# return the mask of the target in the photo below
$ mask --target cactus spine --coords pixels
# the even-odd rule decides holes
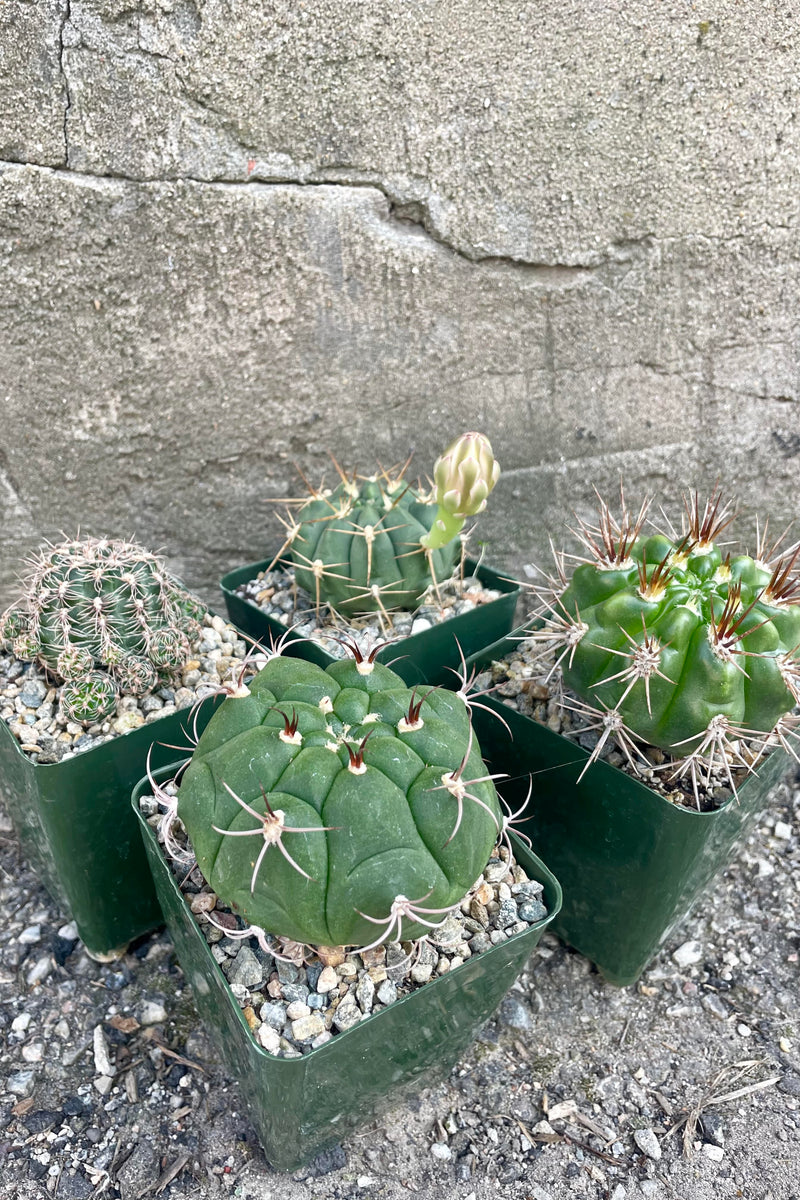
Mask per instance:
[[[397,473],[383,471],[370,477],[348,476],[337,466],[341,480],[333,490],[311,490],[311,498],[300,503],[299,511],[284,524],[288,535],[278,557],[289,551],[288,563],[294,566],[297,582],[313,597],[317,611],[323,602],[344,616],[414,608],[428,587],[451,576],[461,546],[456,538],[467,516],[481,512],[500,472],[484,435],[469,433],[454,441],[435,464],[436,489],[433,498],[420,493],[404,481],[404,469]]]
[[[156,685],[160,673],[179,666],[186,658],[187,634],[195,631],[203,608],[169,575],[161,558],[132,543],[116,540],[87,538],[65,542],[40,552],[25,583],[23,598],[0,616],[0,640],[9,644],[19,659],[35,660],[64,681],[60,706],[67,717],[80,722],[92,722],[113,710],[120,691],[138,696]]]
[[[368,946],[386,938],[418,937],[458,904],[480,873],[504,827],[492,778],[487,775],[472,733],[468,707],[458,695],[437,688],[420,697],[391,670],[373,661],[349,659],[322,668],[298,659],[275,656],[249,684],[250,696],[226,699],[202,735],[180,785],[177,812],[187,831],[201,869],[217,895],[254,927],[305,944]]]

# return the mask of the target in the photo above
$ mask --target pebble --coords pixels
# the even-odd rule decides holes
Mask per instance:
[[[662,1150],[657,1136],[652,1128],[634,1129],[633,1136],[634,1141],[640,1151],[649,1158],[654,1161],[659,1161],[662,1156]]]
[[[317,1013],[310,1013],[292,1021],[292,1035],[295,1041],[302,1042],[310,1041],[326,1031],[323,1018]]]
[[[509,995],[503,1001],[500,1007],[500,1018],[505,1025],[518,1030],[531,1030],[534,1025],[534,1019],[529,1007],[513,995]]]
[[[292,1021],[308,1017],[311,1011],[308,1005],[298,1000],[292,1002],[287,1005],[286,1014],[287,1018]]]
[[[105,1036],[102,1025],[98,1024],[95,1028],[93,1034],[93,1049],[95,1068],[98,1075],[114,1076],[114,1068],[110,1060],[108,1043]]]
[[[362,1012],[366,1014],[370,1013],[374,1004],[375,994],[375,985],[368,973],[360,977],[356,986],[355,997],[358,1004]]]
[[[722,1162],[724,1155],[724,1151],[723,1147],[710,1143],[705,1143],[702,1148],[704,1155],[711,1160],[715,1162]]]
[[[672,955],[672,959],[681,970],[687,967],[695,964],[701,960],[703,955],[703,949],[701,943],[695,940],[691,940],[684,943],[675,950]]]
[[[358,1007],[354,996],[348,994],[341,1001],[337,1008],[333,1018],[333,1024],[341,1031],[345,1031],[353,1027],[360,1022],[362,1014]]]
[[[15,1073],[9,1076],[6,1082],[6,1087],[9,1092],[20,1097],[27,1097],[33,1094],[35,1083],[35,1072],[31,1070],[24,1070]]]
[[[111,722],[111,726],[113,731],[119,734],[124,734],[140,727],[145,724],[145,718],[143,714],[137,710],[133,710],[124,712],[116,719]]]
[[[702,1006],[712,1015],[720,1020],[727,1020],[730,1013],[728,1007],[720,997],[715,993],[706,993],[702,999]]]
[[[709,1110],[701,1114],[700,1121],[700,1127],[704,1141],[712,1143],[723,1148],[725,1141],[723,1122],[718,1114]]]
[[[383,1005],[388,1005],[393,1003],[397,998],[398,993],[397,986],[392,980],[386,979],[378,988],[376,994],[378,1001]]]
[[[229,970],[228,978],[231,985],[236,984],[252,990],[261,984],[264,974],[264,968],[248,945],[241,945]]]
[[[790,840],[792,836],[792,827],[787,823],[780,821],[776,821],[774,828],[774,836],[779,839],[786,840]]]
[[[168,1013],[163,1003],[153,1000],[143,1000],[139,1006],[137,1012],[137,1018],[140,1024],[144,1026],[150,1026],[166,1022],[168,1018]]]
[[[259,1044],[266,1050],[272,1054],[277,1054],[280,1049],[280,1044],[281,1040],[278,1031],[270,1025],[265,1023],[260,1026],[256,1032],[256,1037]]]
[[[26,983],[32,987],[36,986],[44,981],[49,975],[53,966],[52,959],[48,956],[41,956],[35,963],[32,968],[26,975]]]
[[[530,923],[535,923],[545,918],[547,914],[547,910],[544,904],[538,900],[531,900],[519,906],[518,913],[520,919]]]
[[[441,1161],[449,1161],[452,1157],[452,1151],[448,1144],[444,1142],[434,1142],[431,1147],[431,1155],[435,1158]]]
[[[318,993],[324,994],[328,993],[338,986],[339,978],[332,966],[325,966],[321,972],[317,980],[316,989]]]

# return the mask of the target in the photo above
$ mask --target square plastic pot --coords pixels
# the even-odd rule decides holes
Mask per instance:
[[[509,633],[513,626],[520,585],[500,575],[489,567],[468,559],[465,565],[467,574],[473,574],[488,588],[500,591],[502,595],[495,600],[452,618],[444,623],[393,642],[377,653],[377,661],[389,664],[407,685],[452,683],[453,677],[449,668],[457,669],[460,665],[459,644],[466,657]],[[277,639],[286,634],[286,627],[249,601],[236,594],[236,589],[270,566],[271,560],[267,559],[231,571],[222,578],[221,586],[230,620],[251,636],[268,644],[271,636]],[[337,660],[317,642],[290,637],[285,653],[309,660],[324,668]]]
[[[24,752],[5,722],[0,722],[0,792],[19,836],[23,852],[64,914],[72,917],[89,954],[101,960],[117,957],[132,939],[164,923],[137,826],[129,804],[131,789],[145,770],[148,751],[153,744],[151,762],[155,769],[176,758],[174,746],[186,742],[184,727],[189,710],[183,710],[121,735],[62,762],[38,765]],[[201,732],[213,712],[213,701],[204,703],[198,713],[197,729]],[[160,742],[172,743],[174,748],[161,747]]]
[[[540,860],[515,841],[514,851],[530,876],[543,884],[548,916],[528,930],[469,960],[450,974],[440,976],[308,1054],[294,1059],[279,1059],[267,1053],[256,1042],[237,1003],[177,885],[150,826],[139,813],[138,796],[150,786],[146,779],[135,789],[133,801],[168,929],[184,972],[193,989],[197,1008],[229,1071],[238,1081],[240,1091],[270,1163],[279,1170],[292,1170],[412,1090],[427,1086],[447,1073],[497,1007],[561,905],[561,889],[556,879]]]
[[[701,813],[673,804],[638,780],[602,761],[594,763],[579,782],[589,755],[579,745],[491,697],[480,698],[509,724],[510,734],[492,714],[476,708],[472,720],[489,770],[507,772],[508,780],[497,780],[498,790],[515,811],[524,802],[532,773],[532,793],[522,820],[514,825],[528,836],[563,883],[565,902],[552,927],[555,933],[594,962],[608,982],[621,986],[635,983],[650,960],[730,857],[733,849],[763,809],[770,792],[789,767],[789,756],[776,749],[738,789],[738,794],[713,813]],[[514,652],[515,641],[507,639],[471,658],[469,666],[483,667]]]

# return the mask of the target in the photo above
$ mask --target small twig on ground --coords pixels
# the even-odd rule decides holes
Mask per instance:
[[[779,1075],[755,1082],[718,1095],[716,1089],[724,1082],[735,1083],[769,1061],[764,1059],[754,1060],[742,1060],[722,1068],[715,1076],[697,1102],[686,1114],[673,1124],[664,1136],[662,1141],[682,1128],[683,1155],[687,1159],[692,1159],[697,1126],[703,1111],[714,1106],[741,1098],[774,1085],[781,1079]]]

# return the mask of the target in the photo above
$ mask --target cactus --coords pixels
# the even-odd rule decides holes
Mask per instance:
[[[384,471],[370,477],[348,476],[337,466],[341,480],[333,490],[311,489],[311,496],[285,524],[287,538],[275,561],[289,549],[288,563],[294,566],[297,581],[313,598],[318,612],[323,602],[344,616],[414,608],[428,587],[451,576],[461,544],[455,540],[467,516],[481,512],[500,473],[487,439],[481,434],[468,433],[452,443],[435,465],[436,489],[434,501],[404,482],[404,467],[398,474]]]
[[[793,723],[788,715],[800,699],[800,581],[793,575],[800,557],[800,545],[780,552],[780,541],[770,548],[763,537],[754,556],[724,552],[718,539],[736,515],[717,490],[702,509],[697,495],[685,498],[681,532],[643,534],[649,504],[632,516],[621,494],[621,515],[618,520],[601,500],[598,525],[583,524],[576,530],[588,553],[568,578],[565,555],[556,555],[557,575],[546,589],[540,589],[542,626],[532,636],[556,650],[564,684],[580,698],[579,710],[592,717],[601,734],[593,759],[612,734],[632,765],[652,766],[638,749],[641,743],[656,747],[680,760],[677,775],[690,774],[695,791],[704,773],[707,782],[714,766],[722,767],[733,787],[732,765],[749,768],[769,737],[785,744]]]
[[[71,719],[88,723],[113,711],[119,692],[140,695],[155,686],[161,672],[180,666],[188,649],[187,634],[195,632],[202,607],[169,575],[161,559],[131,542],[87,538],[49,547],[40,553],[24,586],[23,599],[0,616],[0,640],[10,645],[18,659],[34,660],[63,680],[61,710]]]
[[[322,668],[303,660],[275,655],[248,684],[250,694],[227,698],[203,732],[181,782],[176,806],[204,875],[218,896],[257,930],[305,944],[371,946],[391,938],[419,937],[456,907],[485,866],[495,841],[505,830],[492,777],[487,775],[472,733],[469,708],[459,695],[435,688],[420,696],[385,666],[357,655]]]

